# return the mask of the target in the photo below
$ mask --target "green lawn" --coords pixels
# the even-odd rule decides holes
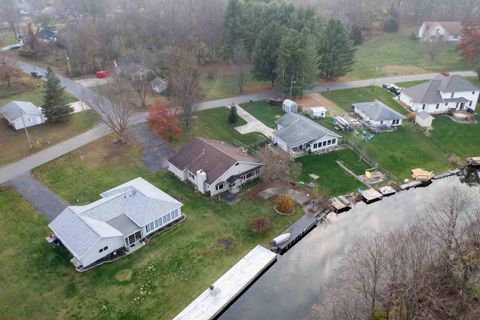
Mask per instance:
[[[163,172],[152,174],[140,163],[141,151],[131,147],[114,145],[108,138],[84,147],[35,170],[34,175],[44,184],[66,201],[75,204],[83,204],[99,199],[99,193],[135,177],[141,176],[184,203],[183,211],[187,216],[186,220],[152,239],[149,244],[134,254],[84,273],[75,272],[64,249],[49,247],[44,238],[48,233],[47,224],[21,197],[11,190],[0,190],[0,262],[2,266],[0,298],[0,311],[5,319],[25,319],[34,314],[36,319],[171,319],[228,269],[257,244],[268,246],[269,241],[301,215],[299,207],[297,214],[290,217],[276,215],[273,210],[273,201],[251,200],[247,196],[234,206],[202,196],[169,174]],[[253,233],[248,226],[248,220],[261,216],[269,217],[273,227],[264,234]],[[131,277],[122,280],[121,276],[130,273]]]
[[[307,175],[311,173],[316,174],[320,177],[316,182],[319,186],[321,190],[325,190],[332,195],[342,195],[354,191],[365,186],[357,180],[337,164],[336,161],[342,161],[344,165],[354,172],[359,175],[363,174],[365,170],[369,168],[368,164],[363,161],[350,149],[344,149],[321,155],[311,155],[299,158],[297,161],[302,164],[303,168],[300,179],[306,183],[314,181]]]
[[[371,87],[362,87],[364,88],[346,89],[327,92],[322,93],[325,97],[331,100],[335,103],[340,107],[348,112],[352,112],[352,104],[355,103],[368,102],[377,99],[381,101],[395,110],[403,114],[407,114],[407,111],[398,103],[393,99],[393,95],[384,89],[380,87],[374,87],[373,92]]]
[[[246,123],[243,119],[239,118],[236,124],[231,124],[228,122],[228,118],[230,110],[226,107],[222,107],[198,112],[195,120],[193,129],[189,132],[185,133],[181,139],[175,143],[174,146],[178,146],[190,140],[192,137],[197,136],[224,141],[233,144],[242,143],[240,144],[248,145],[261,140],[265,140],[265,136],[259,133],[253,133],[242,135],[234,128],[246,124]]]
[[[413,32],[417,32],[418,28],[404,28],[395,33],[385,33],[366,41],[361,45],[357,47],[356,58],[356,62],[353,66],[353,71],[346,76],[347,79],[360,79],[373,78],[375,75],[375,69],[378,67],[377,77],[431,72],[469,70],[473,67],[462,62],[453,44],[447,44],[441,48],[436,61],[432,60],[428,55],[423,44],[418,40],[412,40],[408,38]]]
[[[411,174],[409,170],[419,167],[436,173],[440,173],[452,168],[446,156],[432,141],[429,137],[422,133],[411,124],[405,122],[404,125],[393,132],[389,133],[384,133],[376,135],[373,140],[366,142],[362,141],[359,137],[349,139],[352,141],[383,167],[399,179],[409,178]]]
[[[240,106],[247,111],[259,120],[268,126],[272,128],[276,127],[275,121],[285,113],[280,106],[272,105],[265,101],[260,101],[256,102],[247,103]]]

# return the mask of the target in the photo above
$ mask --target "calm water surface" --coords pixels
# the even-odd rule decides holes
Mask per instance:
[[[389,232],[405,226],[410,223],[418,220],[425,212],[425,207],[434,200],[436,195],[440,194],[449,186],[461,184],[457,178],[450,178],[437,181],[427,188],[422,188],[403,192],[370,205],[360,204],[352,210],[337,216],[331,215],[325,223],[315,229],[288,252],[279,258],[276,264],[268,271],[219,318],[223,320],[238,319],[267,319],[271,320],[284,319],[300,319],[310,312],[312,305],[321,302],[325,282],[338,265],[348,249],[359,237],[371,235],[376,232]]]

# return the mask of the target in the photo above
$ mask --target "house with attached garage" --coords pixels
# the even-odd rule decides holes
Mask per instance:
[[[136,178],[101,194],[101,199],[89,204],[81,206],[69,206],[60,213],[49,225],[53,233],[47,240],[60,241],[73,256],[71,261],[78,271],[84,271],[105,261],[109,261],[119,256],[127,254],[144,245],[147,239],[177,222],[182,221],[184,216],[181,210],[182,204],[171,196],[160,190],[142,178]]]
[[[339,140],[341,136],[334,132],[326,128],[314,121],[302,115],[294,113],[288,113],[277,120],[277,127],[274,133],[273,142],[283,150],[288,153],[293,157],[297,157],[305,154],[317,152],[325,152],[334,149],[338,146]]]
[[[391,108],[382,102],[377,100],[369,102],[361,103],[356,103],[352,105],[354,112],[360,116],[365,124],[369,127],[374,128],[380,128],[391,129],[402,125],[402,121],[406,119],[406,117]]]
[[[466,79],[460,76],[444,74],[439,74],[429,81],[403,90],[399,96],[399,101],[412,111],[417,112],[426,112],[432,114],[438,114],[451,112],[457,110],[464,110],[474,112],[479,96],[480,90]]]
[[[42,111],[42,108],[35,106],[33,103],[25,101],[13,101],[0,108],[0,112],[11,127],[17,130],[26,128],[42,124],[46,122],[46,119]]]
[[[423,42],[437,41],[452,42],[456,42],[460,41],[462,28],[462,23],[459,21],[425,21],[421,26],[418,33],[418,38]]]
[[[168,159],[168,170],[183,182],[190,184],[197,190],[203,194],[208,194],[212,196],[228,191],[235,193],[239,192],[242,185],[260,176],[263,164],[255,158],[240,150],[222,141],[212,140],[204,138],[196,137],[181,148],[178,152]]]

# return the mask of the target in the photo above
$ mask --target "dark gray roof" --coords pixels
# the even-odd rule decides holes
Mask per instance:
[[[119,231],[125,236],[131,235],[133,233],[141,229],[127,216],[128,215],[122,214],[118,216],[107,221],[105,222],[114,228]]]
[[[354,108],[369,117],[371,120],[376,121],[403,120],[407,118],[406,117],[397,112],[382,102],[377,100],[369,102],[353,104]]]
[[[0,113],[2,113],[5,118],[11,122],[12,122],[19,118],[23,115],[42,115],[42,110],[30,102],[24,101],[13,101],[0,108]]]
[[[455,75],[451,76],[446,76],[441,74],[436,76],[428,82],[417,85],[403,90],[403,93],[411,98],[416,103],[436,104],[444,102],[441,96],[440,92],[448,93],[455,92],[460,92],[479,91],[476,87],[463,77]]]
[[[304,116],[294,113],[287,113],[276,122],[283,128],[275,131],[275,135],[287,143],[291,148],[307,142],[321,138],[327,135],[338,138],[342,137],[334,132],[322,126],[316,122]]]

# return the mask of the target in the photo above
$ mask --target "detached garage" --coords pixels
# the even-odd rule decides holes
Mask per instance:
[[[8,122],[10,126],[17,130],[45,123],[46,119],[42,111],[42,108],[35,106],[33,103],[25,101],[13,101],[0,108],[0,112],[3,116]]]

